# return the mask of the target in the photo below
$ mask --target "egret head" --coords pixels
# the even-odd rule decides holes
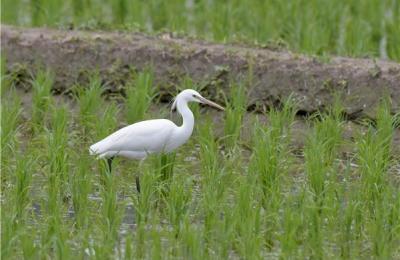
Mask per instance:
[[[173,104],[172,107],[172,111],[175,111],[176,109],[178,100],[181,100],[187,103],[188,102],[195,102],[209,105],[218,109],[223,110],[225,109],[221,106],[201,96],[197,91],[190,89],[186,89],[179,93],[175,99]]]

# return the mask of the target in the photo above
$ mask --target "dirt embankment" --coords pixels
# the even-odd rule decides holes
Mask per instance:
[[[374,117],[375,110],[380,99],[386,95],[391,96],[393,112],[400,112],[400,64],[381,60],[334,57],[324,60],[283,51],[237,45],[214,44],[196,40],[172,38],[168,35],[150,36],[139,33],[89,32],[83,31],[62,31],[39,28],[27,29],[2,25],[1,32],[2,53],[6,58],[7,70],[17,74],[22,82],[39,68],[48,67],[55,73],[54,92],[67,92],[74,84],[87,80],[88,72],[99,70],[107,92],[123,92],[124,83],[128,80],[132,69],[140,71],[150,65],[154,66],[156,79],[163,97],[169,98],[169,90],[186,77],[190,77],[215,99],[222,98],[220,89],[228,94],[230,81],[246,81],[249,93],[249,109],[261,109],[277,105],[286,97],[291,94],[298,100],[300,113],[310,113],[328,106],[332,102],[334,93],[340,91],[347,115],[350,119],[362,116]]]

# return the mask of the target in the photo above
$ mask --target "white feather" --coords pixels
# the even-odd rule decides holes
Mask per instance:
[[[164,119],[159,119],[155,120],[151,120],[139,122],[125,127],[117,131],[100,141],[90,147],[90,151],[92,155],[99,155],[100,158],[105,157],[109,157],[119,155],[125,157],[141,159],[152,153],[164,151],[167,147],[168,142],[174,130],[178,127],[171,121]]]

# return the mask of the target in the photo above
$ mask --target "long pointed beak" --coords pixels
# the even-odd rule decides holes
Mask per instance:
[[[198,97],[198,98],[203,104],[207,104],[208,105],[216,108],[223,111],[226,110],[221,106],[203,97]]]

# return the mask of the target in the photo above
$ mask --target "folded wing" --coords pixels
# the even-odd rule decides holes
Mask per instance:
[[[177,127],[173,122],[165,119],[158,119],[156,120],[151,120],[139,122],[125,127],[117,131],[90,147],[90,153],[93,154],[100,155],[109,152],[127,151],[138,152],[146,152],[150,153],[157,152],[161,152],[169,142],[173,132]]]

